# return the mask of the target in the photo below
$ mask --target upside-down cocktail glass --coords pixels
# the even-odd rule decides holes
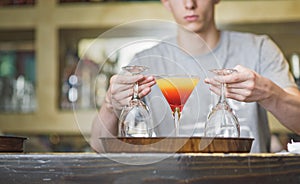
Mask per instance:
[[[120,137],[152,137],[153,131],[152,119],[150,113],[149,109],[143,101],[139,99],[138,92],[138,82],[136,82],[133,87],[133,93],[132,98],[129,103],[129,104],[124,107],[121,113],[119,123],[119,133],[118,133]],[[147,69],[147,67],[141,66],[131,65],[133,66],[127,66],[122,68],[123,70],[128,72],[132,74],[132,75],[136,75],[141,73]]]
[[[227,100],[225,93],[226,93],[226,85],[225,83],[221,83],[221,87],[220,96],[218,102],[212,109],[208,116],[208,119],[205,126],[205,136],[210,137],[239,137],[240,135],[240,127],[239,122],[232,109],[228,103]],[[213,73],[216,75],[220,76],[224,76],[229,75],[237,71],[233,69],[214,69],[209,71]]]

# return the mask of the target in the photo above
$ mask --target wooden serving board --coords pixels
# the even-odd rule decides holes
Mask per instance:
[[[250,138],[219,138],[197,137],[164,137],[142,138],[135,138],[120,137],[116,138],[100,138],[101,143],[107,153],[118,153],[122,152],[129,153],[188,153],[249,153],[251,149],[252,143],[254,139]]]

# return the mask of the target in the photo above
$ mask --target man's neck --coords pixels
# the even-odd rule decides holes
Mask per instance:
[[[187,31],[188,30],[180,29],[178,31],[178,38],[177,36],[178,45],[184,49],[188,52],[193,55],[199,55],[204,54],[209,52],[217,46],[219,42],[220,36],[220,31],[215,28],[213,28],[209,31],[208,31],[201,33],[195,33]]]

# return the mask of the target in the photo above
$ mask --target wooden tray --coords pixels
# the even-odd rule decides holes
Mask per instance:
[[[9,136],[0,136],[0,152],[23,152],[24,146],[24,141],[28,138],[23,137]]]
[[[100,138],[100,142],[101,141],[106,153],[118,153],[122,152],[131,153],[190,153],[249,153],[251,149],[252,143],[254,139],[250,138],[220,138],[198,137],[165,137],[143,138],[135,138],[119,137],[117,138]]]

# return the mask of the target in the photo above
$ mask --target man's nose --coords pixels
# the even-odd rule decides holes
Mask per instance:
[[[185,0],[184,4],[185,2],[185,8],[188,9],[194,9],[196,6],[195,0]]]

